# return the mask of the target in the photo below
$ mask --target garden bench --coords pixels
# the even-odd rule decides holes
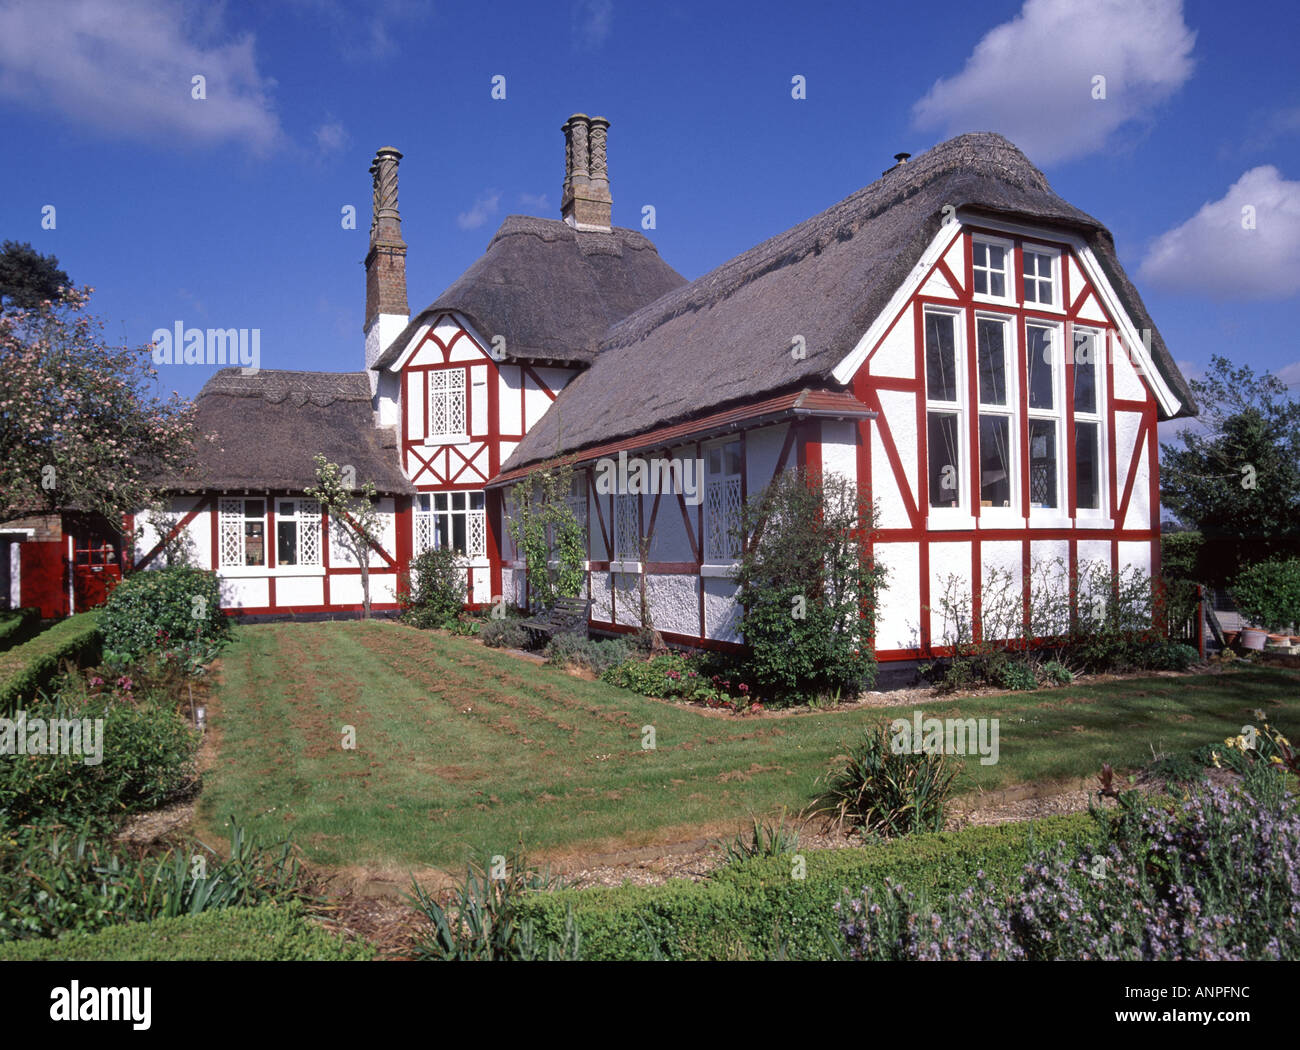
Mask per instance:
[[[588,632],[588,621],[592,600],[575,597],[562,597],[550,608],[537,616],[521,621],[521,626],[527,630],[534,644],[539,644],[557,634],[580,633],[585,637]]]

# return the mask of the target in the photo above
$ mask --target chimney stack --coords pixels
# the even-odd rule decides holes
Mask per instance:
[[[602,117],[591,117],[578,113],[570,117],[561,127],[565,137],[565,177],[562,192],[561,210],[563,221],[580,230],[611,230],[612,198],[610,194],[606,152],[609,121]]]
[[[398,165],[403,155],[395,148],[385,147],[377,151],[371,166],[373,197],[369,248],[365,260],[366,277],[365,346],[366,367],[370,367],[391,341],[407,324],[409,316],[406,288],[405,261],[407,246],[402,237],[398,200]],[[371,374],[372,393],[376,377]]]

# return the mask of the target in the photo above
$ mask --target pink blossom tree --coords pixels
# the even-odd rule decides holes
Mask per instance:
[[[19,309],[0,316],[0,521],[27,514],[75,510],[102,514],[112,522],[159,499],[160,480],[183,469],[194,452],[194,405],[174,392],[164,400],[149,390],[156,375],[149,347],[110,346],[102,336],[103,323],[86,311],[92,288],[70,289],[60,302],[45,301],[34,309]]]

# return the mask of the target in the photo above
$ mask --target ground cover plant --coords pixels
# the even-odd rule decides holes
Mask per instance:
[[[309,859],[322,864],[436,865],[453,870],[507,851],[521,839],[534,857],[609,842],[648,844],[679,833],[730,834],[752,814],[801,811],[820,791],[817,783],[845,742],[883,721],[912,717],[917,705],[817,711],[774,717],[722,718],[690,706],[666,704],[446,634],[420,634],[383,622],[246,624],[226,653],[209,708],[209,722],[221,732],[222,752],[199,800],[199,819],[214,829],[228,812],[250,814],[251,831],[290,833]],[[1158,752],[1188,751],[1221,736],[1224,723],[1242,725],[1257,706],[1293,738],[1300,729],[1300,673],[1263,667],[1224,673],[1064,686],[1046,691],[935,701],[934,713],[948,717],[1001,719],[1000,759],[993,766],[970,761],[962,777],[961,791],[1091,777],[1103,763],[1138,771]],[[356,750],[341,746],[345,724],[356,728]]]

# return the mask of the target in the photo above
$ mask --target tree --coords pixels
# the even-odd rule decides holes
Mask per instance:
[[[58,267],[58,259],[52,255],[44,256],[35,251],[31,244],[6,241],[0,248],[0,312],[18,310],[37,310],[43,301],[59,302],[73,286],[67,274]]]
[[[24,514],[76,510],[102,514],[113,522],[161,498],[161,478],[184,470],[194,449],[193,404],[174,394],[166,401],[153,397],[148,388],[156,375],[148,347],[109,346],[102,337],[102,323],[85,311],[91,290],[70,290],[60,304],[45,303],[35,310],[19,310],[0,316],[0,521]]]
[[[574,476],[571,462],[553,461],[543,465],[513,488],[513,503],[506,526],[517,550],[523,553],[531,599],[547,609],[560,597],[575,597],[580,591],[585,580],[586,530],[567,502]]]
[[[1204,542],[1198,568],[1207,583],[1223,584],[1242,567],[1278,554],[1300,551],[1300,403],[1290,397],[1283,383],[1268,373],[1258,375],[1248,366],[1236,368],[1225,358],[1215,355],[1208,375],[1189,384],[1201,406],[1200,427],[1189,427],[1178,434],[1181,447],[1162,443],[1161,484],[1163,501],[1186,523],[1203,533]]]
[[[870,557],[868,542],[875,525],[875,507],[852,480],[833,474],[823,477],[800,470],[781,472],[760,495],[743,505],[739,535],[743,542],[736,575],[742,612],[741,627],[750,655],[745,668],[777,700],[807,695],[853,693],[875,679],[873,641],[877,595],[885,575]]]
[[[329,461],[319,452],[315,457],[317,485],[305,491],[305,495],[319,502],[323,513],[329,515],[329,527],[341,545],[360,565],[363,600],[363,618],[369,618],[371,610],[369,569],[372,546],[378,544],[380,518],[376,505],[378,497],[374,484],[368,480],[358,487],[351,467],[342,467]]]

